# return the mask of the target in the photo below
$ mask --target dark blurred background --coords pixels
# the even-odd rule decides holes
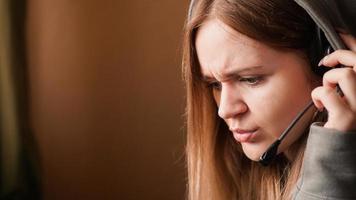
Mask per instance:
[[[145,199],[185,199],[184,130],[183,116],[184,112],[184,90],[181,73],[181,49],[182,31],[189,0],[74,0],[27,0],[26,22],[27,60],[29,87],[29,106],[30,124],[37,142],[41,163],[41,177],[44,200]]]

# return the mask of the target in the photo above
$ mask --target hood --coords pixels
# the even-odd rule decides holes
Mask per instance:
[[[333,49],[347,49],[337,33],[337,29],[350,34],[356,37],[356,0],[293,0],[305,10],[324,33],[326,37]],[[188,14],[188,19],[190,19],[192,14],[192,10],[194,6],[195,0],[191,0],[190,2]]]
[[[341,30],[354,36],[356,36],[356,0],[295,0],[295,2],[303,8],[311,17],[314,21],[324,33],[331,46],[335,49],[347,49],[337,33],[337,30]]]

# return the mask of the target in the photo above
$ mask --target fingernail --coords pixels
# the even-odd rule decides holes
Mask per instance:
[[[323,63],[324,57],[323,60],[322,58],[318,64],[319,68]]]
[[[324,57],[323,57],[318,64],[318,66],[319,66],[323,65],[325,61],[328,57],[328,55]]]

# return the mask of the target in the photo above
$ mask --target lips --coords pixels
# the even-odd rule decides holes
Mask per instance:
[[[250,142],[252,141],[252,137],[256,134],[257,130],[258,129],[248,129],[250,130],[242,129],[231,129],[231,130],[233,133],[234,138],[239,142],[243,143],[246,142]]]

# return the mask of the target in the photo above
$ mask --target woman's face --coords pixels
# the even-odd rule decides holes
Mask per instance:
[[[310,95],[313,88],[311,81],[313,75],[306,60],[299,51],[279,51],[250,38],[235,31],[220,21],[214,19],[208,21],[201,26],[197,33],[196,48],[203,78],[212,89],[218,108],[218,114],[228,125],[236,141],[241,143],[244,153],[252,160],[258,160],[261,155],[281,134],[295,117],[308,103],[311,99]],[[278,152],[285,152],[288,157],[287,148],[299,138],[311,119],[314,111],[311,110],[281,144]]]

